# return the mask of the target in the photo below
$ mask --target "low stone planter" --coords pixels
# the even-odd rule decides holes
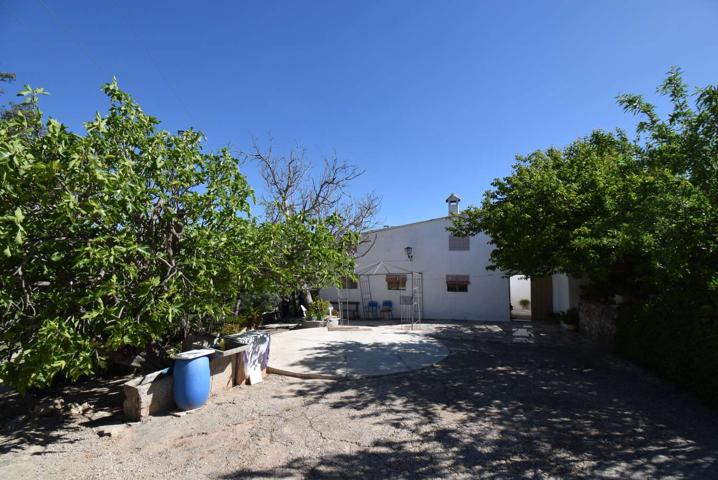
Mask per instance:
[[[125,397],[123,407],[125,418],[129,421],[141,421],[152,415],[170,411],[176,408],[173,396],[173,382],[172,369],[168,368],[153,373],[132,379],[123,385],[123,390]],[[252,362],[252,368],[260,368],[261,376],[265,378],[268,359],[269,345],[266,345],[266,357],[258,360],[251,355],[253,344],[237,346],[226,350],[217,350],[210,356],[210,397],[230,389],[235,386],[247,384],[249,379],[247,373],[250,366],[246,362]],[[270,337],[266,334],[265,342],[269,342]],[[256,365],[259,360],[259,366]]]
[[[123,389],[125,397],[123,407],[125,418],[130,421],[139,421],[144,419],[151,415],[170,410],[175,406],[173,395],[173,378],[169,368],[140,377],[135,378],[124,384]]]
[[[302,328],[313,328],[324,327],[326,323],[322,320],[308,319],[304,319],[302,323]]]

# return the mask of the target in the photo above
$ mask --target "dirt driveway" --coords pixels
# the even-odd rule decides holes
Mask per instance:
[[[238,388],[212,399],[206,407],[190,415],[156,417],[145,423],[125,427],[116,416],[84,421],[36,419],[25,415],[3,423],[0,440],[0,478],[96,478],[106,479],[176,478],[447,478],[718,478],[718,412],[708,410],[682,392],[591,346],[579,336],[548,325],[515,322],[509,325],[455,325],[438,328],[434,335],[451,350],[449,356],[433,368],[385,377],[337,381],[301,380],[272,376],[258,386]]]

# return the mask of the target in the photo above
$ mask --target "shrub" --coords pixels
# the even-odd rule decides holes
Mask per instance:
[[[222,325],[219,331],[219,335],[229,335],[237,333],[241,333],[243,331],[247,329],[247,320],[243,320],[238,318],[238,321],[225,323]]]
[[[659,376],[683,386],[714,407],[718,407],[718,319],[714,313],[710,313],[702,306],[683,301],[675,301],[667,302],[660,298],[647,303],[623,305],[619,310],[617,325],[616,347],[620,355],[656,372]]]
[[[328,301],[323,299],[317,299],[308,307],[307,311],[307,315],[320,320],[323,319],[329,315],[329,308],[332,304]]]

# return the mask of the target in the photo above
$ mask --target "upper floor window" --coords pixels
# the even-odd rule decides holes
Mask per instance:
[[[407,275],[403,274],[386,274],[387,290],[406,290]]]
[[[469,275],[446,275],[447,292],[468,292],[468,285],[470,284]]]
[[[466,251],[470,250],[470,237],[466,236],[466,237],[455,236],[452,234],[449,235],[449,251]]]

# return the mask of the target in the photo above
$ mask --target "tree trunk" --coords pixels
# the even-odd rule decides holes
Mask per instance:
[[[313,303],[313,298],[310,289],[306,286],[305,285],[302,289],[302,294],[304,298],[304,303],[306,307],[307,307]]]

